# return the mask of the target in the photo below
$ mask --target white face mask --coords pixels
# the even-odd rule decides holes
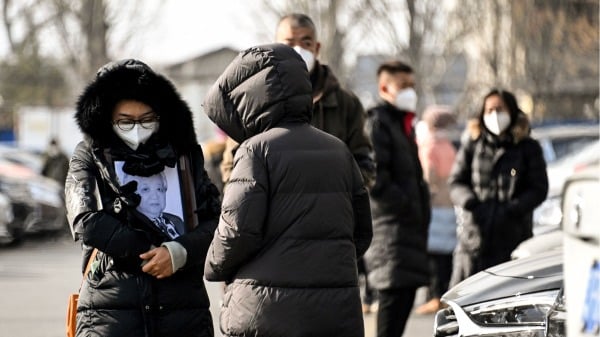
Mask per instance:
[[[417,100],[417,96],[416,91],[412,88],[407,88],[398,92],[394,104],[398,109],[412,112],[416,112]]]
[[[489,113],[484,114],[483,119],[485,126],[489,131],[495,135],[499,135],[507,129],[510,124],[510,117],[508,113],[502,111],[498,111],[494,110]]]
[[[315,59],[314,54],[310,51],[303,48],[299,46],[294,46],[293,49],[299,54],[306,64],[307,66],[308,71],[311,72],[314,67],[315,63]]]
[[[113,130],[115,131],[119,138],[123,140],[132,150],[137,150],[138,146],[148,140],[153,133],[158,129],[158,122],[154,122],[152,127],[148,129],[142,127],[138,124],[134,125],[133,129],[126,131],[121,130],[117,125],[113,125]]]

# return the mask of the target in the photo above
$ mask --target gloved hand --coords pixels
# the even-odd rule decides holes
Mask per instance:
[[[137,181],[131,181],[126,184],[121,186],[121,193],[114,201],[112,207],[114,213],[119,214],[125,207],[134,209],[140,204],[141,200],[141,196],[136,193],[137,189]]]
[[[136,193],[137,189],[137,181],[133,180],[126,184],[121,186],[121,194],[118,198],[127,206],[133,208],[137,207],[140,203],[141,199],[140,195]]]
[[[473,216],[473,220],[479,227],[483,229],[489,227],[486,225],[490,222],[492,215],[490,204],[488,202],[478,203],[478,204],[472,211]]]

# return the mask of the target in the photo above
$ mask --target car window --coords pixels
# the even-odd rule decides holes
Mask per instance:
[[[589,136],[582,136],[570,138],[559,138],[552,140],[553,145],[552,145],[555,157],[554,156],[555,160],[560,159],[568,155],[576,152],[586,145],[599,138],[596,136]]]

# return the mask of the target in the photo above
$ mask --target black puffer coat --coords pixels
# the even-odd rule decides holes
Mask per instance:
[[[406,112],[399,110],[391,104],[385,102],[368,111],[367,129],[373,143],[377,170],[375,184],[371,190],[371,203],[373,219],[373,242],[365,255],[365,259],[370,285],[376,289],[391,289],[401,287],[417,287],[428,283],[427,242],[430,211],[429,191],[427,187],[419,160],[417,146],[413,136],[404,133],[404,117]]]
[[[252,48],[240,53],[212,88],[205,101],[204,107],[209,117],[230,136],[241,144],[235,156],[230,182],[226,185],[220,222],[204,266],[207,280],[228,282],[221,310],[220,327],[227,336],[363,336],[364,332],[357,279],[356,260],[368,247],[372,234],[368,197],[356,162],[344,143],[338,139],[309,125],[311,106],[311,88],[305,65],[297,53],[288,46],[279,44]]]
[[[87,87],[79,99],[75,118],[86,139],[76,147],[72,157],[65,188],[68,217],[75,240],[83,240],[84,253],[83,268],[87,263],[92,247],[99,250],[92,268],[80,291],[77,319],[77,336],[213,336],[213,330],[208,298],[202,279],[204,260],[217,223],[219,209],[218,192],[209,180],[203,166],[203,154],[196,140],[190,109],[181,99],[169,81],[138,61],[128,60],[101,69],[95,80]],[[136,157],[146,164],[165,164],[182,157],[189,158],[196,202],[196,212],[199,225],[193,230],[174,239],[187,250],[186,264],[170,277],[159,280],[141,271],[139,254],[147,251],[152,244],[157,245],[168,239],[134,221],[127,204],[128,194],[121,189],[114,167],[114,160],[129,161]],[[112,130],[111,122],[114,105],[122,99],[134,99],[148,104],[160,117],[160,130],[135,152],[125,145]]]
[[[532,211],[546,198],[548,187],[546,167],[541,148],[537,141],[529,137],[529,124],[526,116],[521,112],[504,139],[494,136],[481,126],[481,119],[470,124],[467,130],[468,134],[458,152],[449,180],[452,203],[462,208],[458,215],[458,246],[455,253],[455,263],[452,284],[456,283],[478,271],[508,260],[512,251],[522,241],[532,236]]]

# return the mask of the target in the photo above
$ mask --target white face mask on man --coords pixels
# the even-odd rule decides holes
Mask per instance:
[[[139,145],[147,141],[156,130],[158,130],[159,124],[158,122],[153,122],[149,128],[144,128],[139,124],[135,124],[131,130],[125,131],[121,129],[115,124],[113,125],[113,129],[120,139],[121,139],[132,149],[136,151]]]
[[[394,104],[398,109],[412,112],[416,111],[418,97],[414,88],[405,88],[407,89],[400,90],[397,94]]]
[[[510,116],[507,112],[494,110],[489,113],[485,113],[483,117],[483,121],[486,127],[491,133],[495,135],[499,135],[503,133],[507,129],[510,124],[511,120],[510,121]]]
[[[315,63],[315,59],[314,54],[310,51],[303,48],[299,46],[294,46],[293,49],[299,54],[306,64],[307,66],[308,72],[311,72],[314,67]]]

